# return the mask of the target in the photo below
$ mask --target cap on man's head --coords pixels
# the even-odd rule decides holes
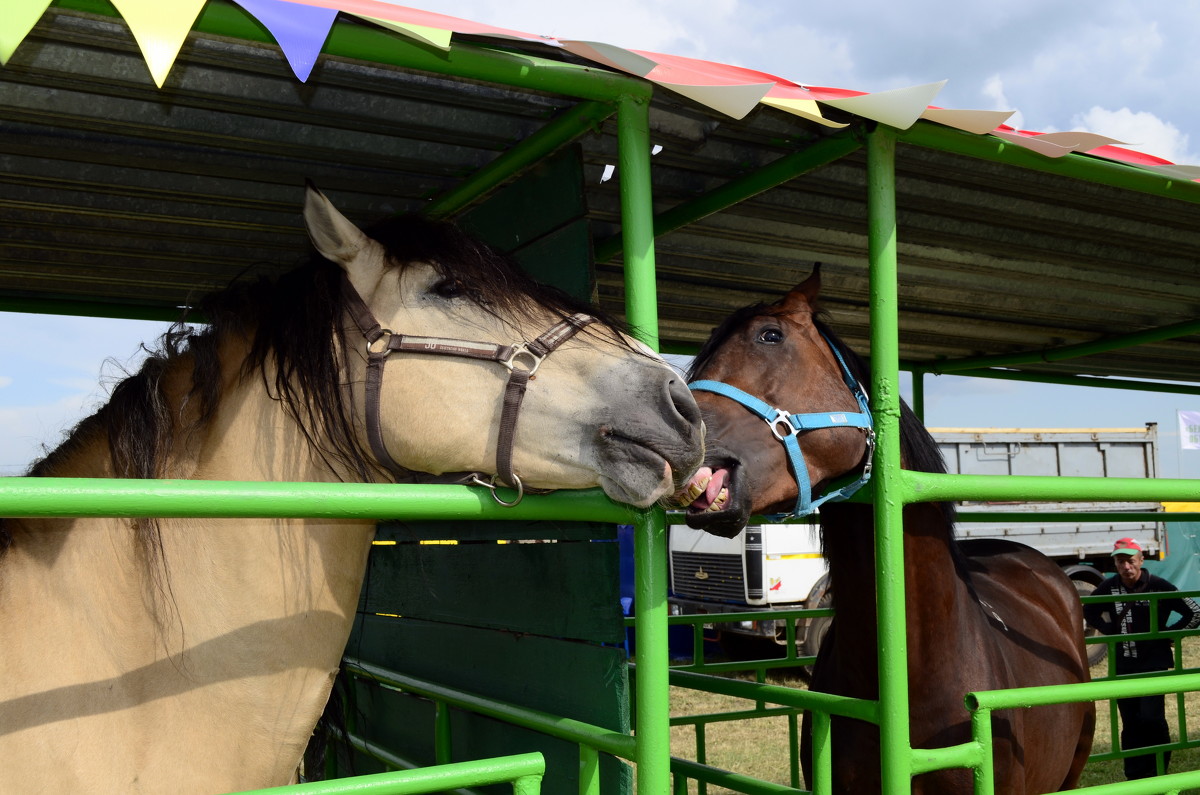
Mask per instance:
[[[1126,537],[1118,540],[1114,543],[1113,551],[1110,555],[1115,556],[1123,554],[1128,555],[1132,555],[1140,553],[1143,551],[1141,547],[1135,539]]]

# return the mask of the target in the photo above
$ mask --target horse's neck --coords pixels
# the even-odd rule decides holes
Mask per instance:
[[[877,623],[874,520],[872,506],[844,503],[823,505],[821,515],[824,548],[829,567],[839,628],[835,635],[839,664],[858,666],[871,681],[877,680]],[[904,564],[909,653],[932,638],[940,638],[946,633],[946,622],[955,620],[954,611],[969,609],[970,600],[963,598],[968,588],[967,576],[953,551],[952,527],[938,505],[916,504],[904,509]]]
[[[126,519],[22,520],[14,545],[0,565],[0,670],[31,672],[29,677],[0,682],[0,725],[18,725],[49,733],[60,720],[85,716],[77,731],[122,738],[127,750],[105,751],[79,762],[118,789],[130,770],[148,791],[205,787],[235,789],[279,783],[293,769],[324,703],[354,615],[374,525],[368,522],[238,519],[160,521],[161,554],[146,552]],[[178,433],[166,476],[230,480],[332,480],[334,475],[316,464],[302,435],[255,375],[241,379],[236,359],[225,366],[223,399],[211,423],[197,433]],[[99,433],[59,459],[49,476],[113,476]],[[204,757],[204,782],[180,782],[169,758],[145,758],[146,749],[188,749]],[[51,747],[58,741],[48,733],[40,747]],[[32,763],[36,775],[55,775]],[[0,732],[0,758],[5,758],[4,737]],[[21,711],[6,715],[6,704]]]

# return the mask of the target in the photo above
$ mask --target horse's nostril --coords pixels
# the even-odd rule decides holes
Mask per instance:
[[[677,412],[688,424],[698,427],[701,423],[701,414],[690,389],[679,379],[672,378],[668,382],[668,393]]]

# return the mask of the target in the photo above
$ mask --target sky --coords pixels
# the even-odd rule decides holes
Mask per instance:
[[[1040,2],[973,3],[918,0],[907,2],[807,3],[794,0],[609,0],[599,4],[568,0],[444,0],[406,0],[403,4],[523,31],[719,61],[767,72],[799,83],[874,91],[949,80],[934,104],[955,108],[1018,111],[1008,123],[1024,129],[1048,132],[1082,129],[1112,137],[1130,146],[1182,164],[1200,165],[1200,103],[1193,101],[1200,74],[1200,0],[1147,3],[1101,0],[1088,3]],[[81,418],[103,403],[112,384],[137,363],[141,341],[151,342],[166,329],[162,323],[0,314],[0,475],[19,474]],[[1148,422],[1159,422],[1159,475],[1200,477],[1200,451],[1179,451],[1176,410],[1200,410],[1200,398],[942,376],[926,378],[926,423],[938,427],[1138,427]]]

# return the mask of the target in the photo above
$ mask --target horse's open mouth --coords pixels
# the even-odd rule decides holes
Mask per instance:
[[[719,512],[726,508],[729,503],[731,480],[731,471],[722,467],[715,469],[703,465],[692,477],[683,489],[675,495],[675,501],[686,508],[689,514],[696,513]]]

